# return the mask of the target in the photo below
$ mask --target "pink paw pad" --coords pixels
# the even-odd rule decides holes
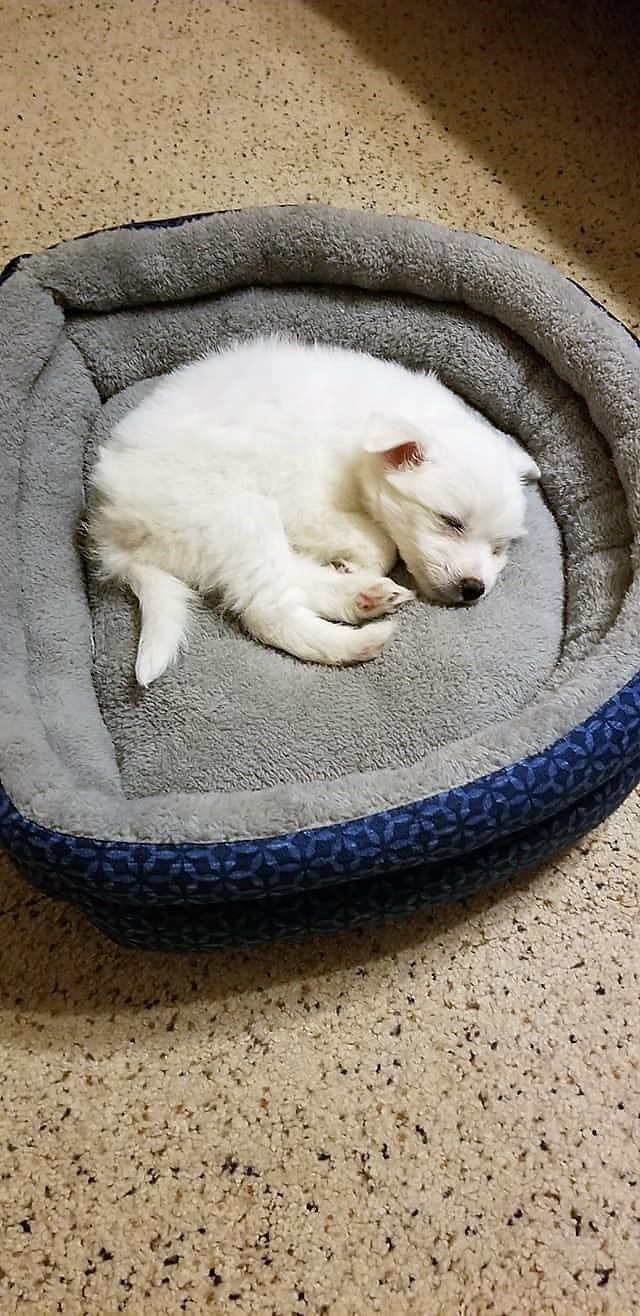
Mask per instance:
[[[382,599],[382,591],[376,593],[370,592],[362,592],[357,594],[355,602],[357,607],[362,611],[367,611],[379,606]]]

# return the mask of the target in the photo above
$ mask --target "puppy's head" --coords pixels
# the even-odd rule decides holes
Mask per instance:
[[[434,601],[453,604],[476,602],[491,590],[506,563],[510,546],[525,534],[526,484],[539,480],[540,472],[535,463],[514,441],[491,428],[483,419],[470,413],[457,425],[448,423],[444,433],[423,433],[402,420],[373,420],[365,443],[366,483],[373,510],[390,535],[424,596]]]

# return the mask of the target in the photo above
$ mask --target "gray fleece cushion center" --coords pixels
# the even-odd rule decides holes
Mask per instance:
[[[639,668],[637,567],[640,365],[636,343],[581,292],[540,261],[484,239],[413,221],[350,214],[313,206],[208,216],[175,228],[112,232],[69,243],[27,259],[0,291],[5,367],[0,430],[3,519],[0,529],[0,779],[18,809],[51,828],[116,839],[208,841],[272,835],[362,816],[465,782],[548,746],[612,695]],[[529,448],[542,468],[542,489],[530,496],[528,539],[516,550],[496,590],[476,608],[457,611],[416,603],[400,616],[397,638],[376,664],[343,670],[317,668],[260,647],[209,606],[200,610],[185,659],[145,694],[132,682],[138,616],[126,595],[99,587],[87,572],[78,537],[87,478],[99,442],[161,373],[235,339],[275,331],[362,348],[419,369],[435,369],[445,383]]]
[[[561,538],[552,514],[537,491],[530,496],[529,536],[519,544],[496,590],[479,606],[465,610],[417,603],[403,610],[395,639],[377,662],[338,670],[305,663],[257,644],[212,605],[194,615],[188,652],[149,690],[139,691],[132,676],[139,627],[136,604],[120,592],[90,583],[96,653],[93,674],[99,705],[113,741],[126,795],[136,796],[165,791],[254,791],[281,783],[308,782],[412,763],[431,749],[509,718],[526,706],[553,670],[563,645],[564,581]],[[267,290],[253,294],[250,308],[238,294],[225,301],[226,318],[233,307],[248,334],[268,325],[291,334],[332,341],[337,319],[342,338],[357,347],[376,350],[388,308],[362,295],[339,303],[339,317],[333,297]],[[148,390],[147,382],[119,391],[101,410],[85,465],[90,470],[94,450],[118,418]],[[198,334],[189,321],[189,356],[220,342],[221,309],[215,300],[199,308]],[[409,334],[414,317],[421,321],[422,337],[430,339],[429,321],[438,322],[437,308],[399,304],[400,322]],[[468,355],[464,322],[455,327],[459,343],[453,359]],[[180,361],[179,309],[168,339]],[[148,351],[158,339],[154,316],[144,329]],[[482,369],[483,353],[472,353],[472,371]],[[399,334],[395,355],[403,355],[404,335]]]

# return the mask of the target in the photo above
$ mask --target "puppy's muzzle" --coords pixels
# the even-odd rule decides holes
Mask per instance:
[[[460,590],[462,601],[468,603],[477,601],[485,593],[485,586],[482,580],[475,578],[465,578],[460,583]]]

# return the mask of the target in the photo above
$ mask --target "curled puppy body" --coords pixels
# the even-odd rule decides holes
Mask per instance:
[[[387,576],[400,555],[426,599],[451,604],[475,602],[492,589],[507,560],[509,545],[525,533],[525,483],[540,477],[535,463],[510,437],[498,431],[435,378],[362,353],[271,337],[240,343],[173,372],[119,422],[100,451],[92,476],[90,537],[102,576],[128,586],[140,600],[141,628],[136,667],[137,682],[147,686],[175,660],[186,641],[190,606],[201,596],[215,595],[256,639],[305,660],[331,664],[362,662],[379,654],[394,630],[393,613],[413,595]]]

